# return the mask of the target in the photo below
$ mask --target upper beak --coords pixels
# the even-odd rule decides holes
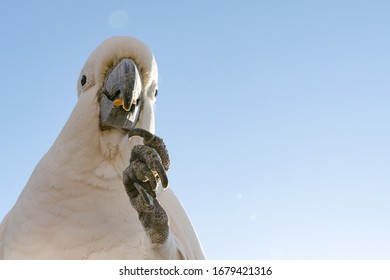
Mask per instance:
[[[141,89],[141,80],[140,75],[136,66],[134,62],[130,59],[124,58],[107,74],[105,80],[104,87],[107,93],[107,97],[117,106],[123,106],[123,110],[130,111],[131,105],[136,103],[137,99],[140,97]]]

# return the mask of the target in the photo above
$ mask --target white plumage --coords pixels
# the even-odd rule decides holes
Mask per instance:
[[[137,213],[131,205],[125,192],[122,180],[122,172],[128,165],[133,145],[142,143],[141,138],[135,136],[129,140],[126,134],[117,129],[101,130],[99,119],[99,103],[97,99],[97,90],[102,87],[105,73],[115,62],[124,57],[131,58],[137,65],[143,79],[144,95],[144,102],[137,126],[154,133],[154,118],[153,107],[155,100],[154,94],[157,87],[157,65],[149,48],[137,39],[130,37],[112,37],[101,44],[89,57],[80,75],[87,78],[84,87],[78,82],[78,101],[67,122],[53,145],[39,162],[15,205],[6,216],[0,226],[0,259],[175,259],[179,258],[194,259],[204,259],[204,254],[196,234],[182,206],[170,188],[159,192],[158,199],[168,215],[170,231],[166,243],[158,245],[151,243],[138,219]]]

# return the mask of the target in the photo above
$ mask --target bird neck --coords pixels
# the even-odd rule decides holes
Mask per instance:
[[[112,165],[121,172],[125,168],[129,158],[132,144],[124,134],[116,130],[109,130],[101,131],[99,120],[99,106],[95,95],[85,93],[80,96],[78,101],[67,122],[52,147],[48,152],[48,156],[51,156],[53,161],[60,166],[68,166],[73,172],[80,173],[91,173],[100,168],[103,163],[106,165]]]

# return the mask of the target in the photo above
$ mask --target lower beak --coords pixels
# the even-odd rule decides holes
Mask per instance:
[[[124,107],[124,101],[120,96],[119,98],[113,101],[113,104],[117,107],[122,107],[120,106]],[[136,99],[133,99],[132,102],[132,104],[136,105],[135,104],[137,103]],[[129,107],[129,109],[123,108],[127,111],[131,110],[130,109]]]

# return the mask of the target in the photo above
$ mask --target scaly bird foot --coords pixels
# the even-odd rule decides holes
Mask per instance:
[[[169,168],[170,162],[168,152],[162,139],[143,129],[134,129],[129,132],[129,137],[136,136],[140,136],[144,138],[144,145],[138,145],[134,147],[131,154],[130,163],[123,173],[123,182],[127,193],[130,199],[132,205],[138,213],[139,219],[152,243],[159,244],[163,244],[167,240],[169,231],[168,221],[168,217],[165,211],[159,203],[157,199],[157,185],[159,180],[165,190],[168,186],[168,178],[166,172]]]

